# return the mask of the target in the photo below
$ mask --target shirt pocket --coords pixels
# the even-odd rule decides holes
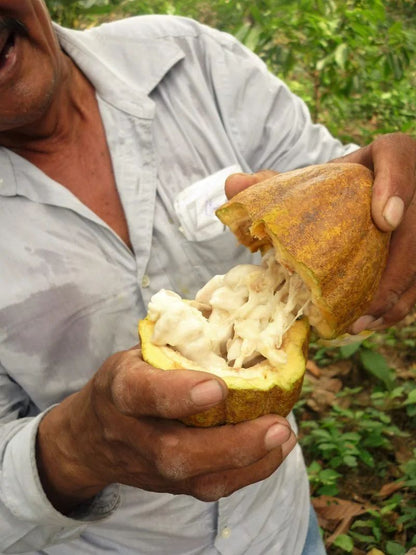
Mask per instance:
[[[190,264],[202,282],[206,283],[213,275],[226,273],[231,267],[241,263],[248,263],[253,261],[253,255],[244,247],[238,243],[236,238],[215,215],[215,210],[227,200],[224,191],[224,183],[228,175],[242,170],[237,164],[225,168],[187,187],[176,196],[174,203],[174,207],[182,235],[182,247]]]

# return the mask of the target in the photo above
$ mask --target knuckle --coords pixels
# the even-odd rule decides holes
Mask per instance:
[[[384,311],[387,312],[407,310],[408,311],[412,306],[416,299],[416,273],[415,273],[399,287],[390,286],[384,296]]]
[[[385,297],[384,304],[386,308],[387,311],[391,311],[397,304],[399,301],[401,296],[401,292],[392,288],[390,288],[386,294]]]
[[[119,427],[111,426],[112,425],[107,425],[102,428],[102,439],[105,445],[115,445],[123,443],[123,437],[120,431]]]
[[[188,458],[180,447],[180,441],[177,434],[171,432],[162,434],[159,436],[155,446],[153,457],[154,464],[159,475],[166,480],[176,482],[181,481],[187,478],[189,471],[189,465]]]
[[[112,401],[118,410],[123,414],[127,416],[135,416],[143,406],[143,402],[146,397],[148,386],[145,373],[139,363],[141,362],[137,355],[137,351],[126,351],[122,353],[118,353],[112,361],[111,368],[111,378],[110,393]]]
[[[112,401],[120,412],[127,416],[133,416],[133,399],[131,383],[129,372],[122,361],[114,370],[115,371],[112,382],[111,391]]]
[[[386,316],[386,321],[392,321],[397,322],[405,318],[411,310],[413,305],[410,302],[403,299],[399,299],[394,306],[390,312],[390,316],[388,319]]]

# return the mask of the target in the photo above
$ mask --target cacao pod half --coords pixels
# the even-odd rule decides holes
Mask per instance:
[[[255,418],[267,414],[273,413],[285,416],[289,413],[298,399],[302,386],[308,349],[309,326],[306,318],[295,322],[285,335],[282,347],[287,356],[286,361],[271,367],[269,363],[265,360],[248,369],[231,370],[226,372],[220,370],[213,372],[221,377],[225,382],[228,388],[228,396],[223,402],[209,409],[182,419],[184,424],[201,427],[206,427],[229,423],[236,423]],[[178,351],[169,346],[159,346],[151,342],[155,323],[146,318],[139,322],[139,333],[141,338],[143,359],[154,366],[164,370],[187,369],[206,371],[210,370],[181,355]]]
[[[223,378],[229,389],[228,397],[222,404],[183,420],[187,425],[206,426],[239,422],[269,413],[288,414],[299,396],[305,371],[310,323],[323,338],[332,338],[344,333],[350,324],[361,315],[376,290],[387,258],[389,235],[378,230],[371,219],[372,172],[357,164],[334,164],[318,165],[280,174],[239,193],[217,210],[218,218],[230,228],[240,242],[252,251],[261,250],[264,259],[268,259],[266,270],[238,267],[224,276],[216,276],[197,295],[196,302],[176,299],[180,307],[173,320],[168,317],[160,332],[157,328],[164,318],[165,302],[168,306],[172,302],[166,295],[159,303],[159,308],[150,310],[147,318],[138,323],[144,360],[156,367],[167,370],[186,368],[211,372]],[[220,326],[208,332],[201,331],[210,319]],[[227,305],[234,302],[234,287],[240,305],[227,312]],[[186,325],[190,309],[194,311],[195,334],[193,324]],[[277,329],[280,340],[270,344],[271,333]],[[168,340],[162,331],[169,328],[175,330]],[[248,305],[251,315],[244,319]],[[213,338],[217,329],[220,340]],[[211,358],[210,345],[216,353]],[[273,314],[266,308],[273,305]],[[245,289],[243,302],[240,292]],[[277,284],[269,287],[274,278]],[[292,308],[286,310],[284,302]],[[283,285],[279,284],[284,273]],[[275,265],[271,268],[270,257]]]

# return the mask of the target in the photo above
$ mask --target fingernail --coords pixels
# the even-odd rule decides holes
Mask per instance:
[[[404,212],[404,202],[400,197],[396,196],[391,196],[384,207],[383,216],[387,223],[394,229],[399,225],[402,219]]]
[[[223,400],[225,396],[224,390],[220,383],[216,380],[209,380],[200,383],[193,387],[190,392],[190,396],[192,401],[195,405],[204,406],[212,405],[217,403]]]
[[[287,426],[280,424],[273,424],[268,430],[265,436],[265,446],[267,450],[271,450],[285,443],[290,437],[291,433],[291,429]]]
[[[357,321],[352,324],[351,330],[353,334],[358,334],[367,329],[368,329],[375,320],[374,316],[369,315],[365,315],[356,320]]]

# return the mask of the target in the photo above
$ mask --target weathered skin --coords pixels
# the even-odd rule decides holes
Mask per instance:
[[[241,243],[254,251],[273,244],[278,260],[298,273],[311,290],[313,304],[316,309],[309,316],[311,323],[322,337],[329,338],[336,337],[347,330],[348,326],[364,313],[378,286],[387,258],[390,237],[390,233],[380,231],[375,225],[371,216],[371,203],[373,175],[370,170],[359,164],[332,163],[312,166],[277,175],[242,191],[217,210],[218,218],[231,229]]]
[[[274,369],[265,362],[258,364],[260,378],[248,379],[241,377],[235,371],[235,377],[221,376],[227,385],[228,389],[228,397],[219,404],[203,412],[181,419],[186,424],[201,427],[235,423],[253,419],[266,414],[278,414],[284,417],[288,414],[297,400],[301,391],[307,358],[309,333],[309,325],[306,318],[295,322],[286,334],[282,345],[287,355],[287,362]],[[155,345],[151,341],[154,323],[147,319],[139,322],[139,333],[141,340],[143,359],[150,364],[164,370],[189,369],[208,371],[187,359],[177,351],[169,347]],[[265,368],[266,378],[262,375]]]

